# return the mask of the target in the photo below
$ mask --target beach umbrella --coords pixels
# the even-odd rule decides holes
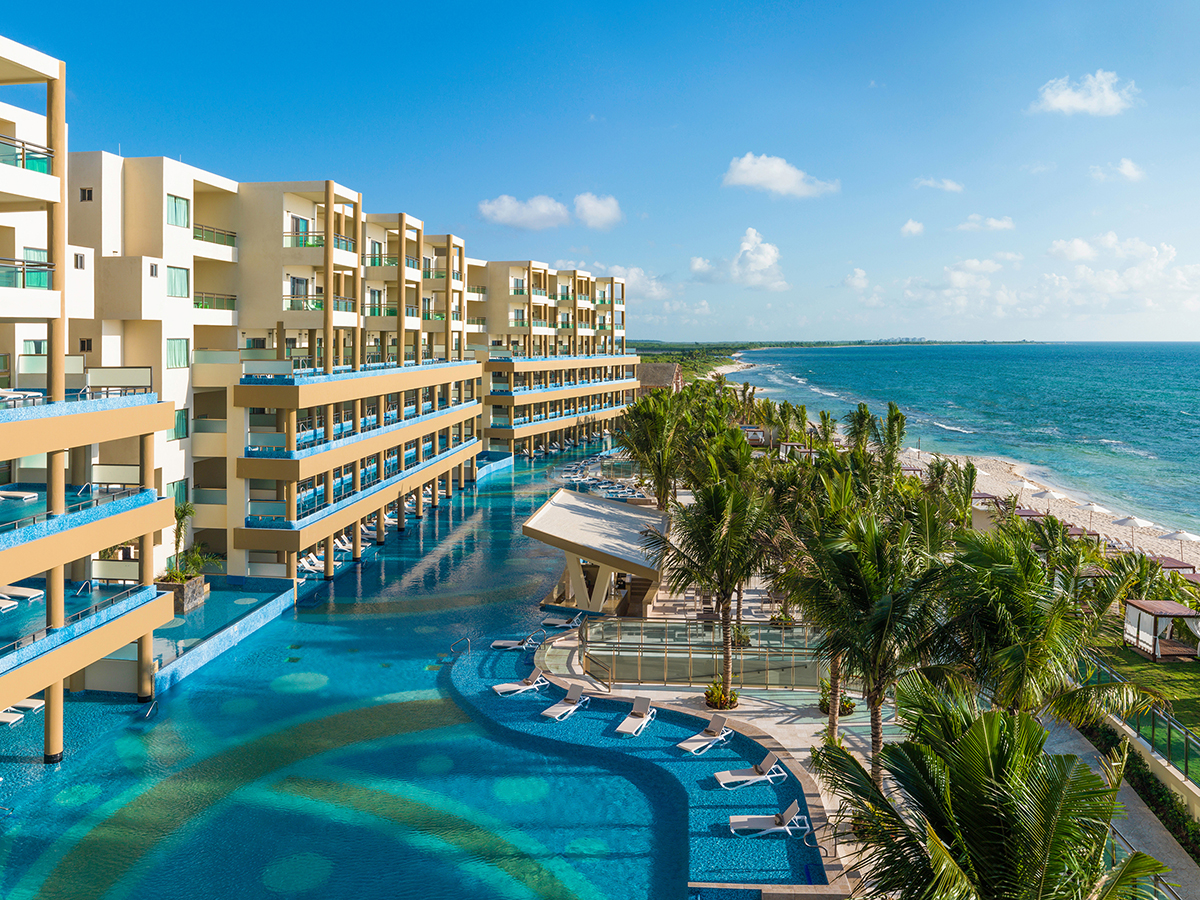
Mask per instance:
[[[1024,479],[1019,479],[1008,482],[1010,484],[1018,486],[1018,502],[1020,502],[1021,494],[1025,489],[1032,489],[1037,487],[1037,485]]]
[[[1131,544],[1135,544],[1135,528],[1144,528],[1155,527],[1153,522],[1134,516],[1130,516],[1114,521],[1115,525],[1131,528]]]
[[[1200,542],[1200,536],[1187,531],[1176,531],[1159,536],[1163,539],[1170,540],[1177,540],[1180,542],[1181,554],[1180,559],[1183,560],[1183,546],[1184,542]]]
[[[1046,489],[1032,494],[1033,498],[1050,501],[1070,500],[1070,498],[1066,495],[1055,491],[1051,489]]]
[[[1081,510],[1089,512],[1089,531],[1092,527],[1092,520],[1095,513],[1107,514],[1111,515],[1112,511],[1094,502],[1090,502],[1080,507]]]

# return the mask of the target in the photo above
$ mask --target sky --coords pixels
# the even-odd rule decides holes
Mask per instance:
[[[67,61],[71,148],[173,157],[239,181],[334,180],[363,193],[368,212],[411,212],[432,232],[461,235],[471,257],[534,260],[627,278],[629,338],[668,340],[837,340],[920,337],[947,340],[1200,340],[1200,70],[1195,65],[1200,3],[671,3],[379,4],[351,9],[295,4],[69,4],[57,28],[35,4],[6,9],[0,34]],[[44,103],[23,87],[2,92],[8,102]]]

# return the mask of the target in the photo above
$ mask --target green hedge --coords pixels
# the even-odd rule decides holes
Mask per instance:
[[[1154,775],[1146,761],[1135,749],[1131,748],[1125,768],[1125,779],[1132,787],[1184,849],[1196,862],[1200,864],[1200,822],[1192,817],[1183,799]],[[1080,731],[1095,746],[1104,753],[1108,753],[1119,745],[1122,738],[1116,730],[1108,725],[1084,726]]]

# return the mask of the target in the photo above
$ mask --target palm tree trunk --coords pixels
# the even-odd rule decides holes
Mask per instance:
[[[871,696],[868,700],[870,712],[872,756],[871,761],[871,777],[876,787],[881,789],[882,778],[880,756],[883,746],[882,711],[883,698]]]
[[[739,583],[737,590],[737,623],[739,627],[742,625],[743,597],[743,586]]]
[[[723,695],[727,702],[731,692],[733,663],[732,656],[732,625],[731,618],[732,595],[722,596],[722,626],[723,660],[722,681]]]
[[[830,660],[829,674],[830,690],[830,701],[828,731],[828,738],[830,742],[836,741],[840,716],[840,704],[842,689],[841,664],[841,654],[836,654]]]

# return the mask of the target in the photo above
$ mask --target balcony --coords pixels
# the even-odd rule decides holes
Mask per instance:
[[[0,136],[0,164],[16,167],[43,174],[51,174],[51,162],[55,153],[48,148],[40,145],[6,136]]]
[[[525,296],[527,293],[526,289],[522,287],[512,287],[510,290],[510,294],[513,296]]]
[[[325,299],[324,295],[309,295],[303,296],[283,295],[283,309],[291,311],[323,311]],[[356,307],[355,300],[351,298],[332,296],[333,311],[353,313]]]
[[[421,276],[425,279],[445,279],[446,275],[446,269],[424,269]]]
[[[369,317],[395,317],[399,314],[396,306],[368,304],[363,306],[362,315]]]
[[[236,247],[236,232],[199,224],[194,224],[193,229],[193,236],[195,240],[230,247]]]
[[[237,295],[196,292],[193,295],[193,307],[197,309],[233,311],[237,309]]]
[[[283,247],[288,248],[323,248],[325,244],[324,232],[303,232],[289,231],[283,233]],[[355,241],[347,236],[334,234],[334,245],[335,249],[351,252],[355,252]]]
[[[397,266],[399,257],[395,255],[373,254],[365,253],[361,255],[361,261],[364,266],[371,267],[393,267]]]
[[[463,281],[463,277],[461,272],[457,271],[452,271],[452,280],[456,281],[461,282]]]
[[[487,287],[482,285],[469,285],[466,289],[468,293],[472,293],[480,295],[487,295]]]
[[[543,289],[536,288],[531,289],[531,295],[536,296],[547,297],[547,291]]]
[[[53,274],[56,267],[50,263],[11,259],[0,257],[0,288],[53,290]]]

